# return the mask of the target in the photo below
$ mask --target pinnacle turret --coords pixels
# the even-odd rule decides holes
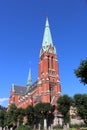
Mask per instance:
[[[12,92],[14,92],[15,91],[14,86],[16,85],[12,84]]]
[[[29,69],[29,71],[27,83],[27,90],[29,90],[29,88],[32,84],[31,71],[31,69]]]

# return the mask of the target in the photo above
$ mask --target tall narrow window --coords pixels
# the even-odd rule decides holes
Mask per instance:
[[[48,55],[48,68],[50,68],[50,59]]]
[[[54,64],[53,57],[51,59],[52,70],[54,68]]]

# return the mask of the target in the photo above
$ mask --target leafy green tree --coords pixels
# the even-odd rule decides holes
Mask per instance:
[[[10,107],[10,109],[7,113],[5,119],[6,117],[5,125],[7,125],[9,127],[16,127],[17,123],[18,114],[17,113],[17,106],[16,108],[15,104],[12,104]]]
[[[31,126],[34,124],[34,110],[33,106],[28,106],[25,110],[25,111],[27,118],[27,123],[30,127]]]
[[[72,104],[72,98],[67,95],[63,95],[62,97],[61,95],[57,101],[57,107],[59,112],[63,115],[63,119],[64,123],[65,124],[70,122],[70,117],[69,113],[70,107]]]
[[[9,112],[8,110],[5,114],[4,121],[4,125],[10,127],[8,128],[12,127],[16,127],[23,124],[23,120],[25,115],[25,109],[19,108],[17,108],[15,104],[12,104],[10,107]]]
[[[81,82],[85,84],[87,84],[87,59],[82,61],[81,61],[80,65],[74,72],[78,79],[79,78],[80,78],[80,82]]]
[[[27,115],[25,113],[25,109],[21,108],[17,108],[17,125],[21,126],[23,123],[24,116]]]
[[[75,96],[74,94],[74,99],[75,105],[77,109],[78,115],[83,119],[86,124],[87,124],[87,95],[85,94],[76,94]]]
[[[0,126],[3,127],[4,127],[5,114],[6,113],[5,110],[0,110]]]
[[[51,109],[52,107],[50,103],[38,103],[34,108],[34,109],[35,123],[38,124],[39,123],[43,126],[44,119],[47,119],[47,121],[50,115],[51,117]]]

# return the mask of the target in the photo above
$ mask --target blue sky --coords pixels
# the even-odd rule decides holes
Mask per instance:
[[[78,78],[75,77],[74,71],[79,65],[81,60],[84,60],[87,56],[87,1],[85,0],[1,0],[0,3],[0,104],[4,106],[7,106],[11,88],[12,83],[16,84],[17,85],[23,85],[25,86],[27,82],[28,72],[30,67],[31,67],[32,73],[32,78],[33,82],[37,80],[38,74],[38,70],[39,56],[40,50],[42,43],[43,36],[45,24],[46,16],[48,16],[53,42],[56,48],[59,64],[59,70],[60,78],[61,82],[62,94],[67,94],[70,96],[72,96],[77,93],[87,93],[87,85],[84,86],[84,85],[80,83]]]

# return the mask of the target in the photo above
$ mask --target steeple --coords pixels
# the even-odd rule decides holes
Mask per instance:
[[[32,84],[31,71],[31,69],[29,69],[29,71],[27,83],[27,91],[29,88]]]
[[[51,35],[49,23],[48,18],[46,18],[46,21],[44,33],[42,45],[42,47],[40,51],[40,56],[39,65],[38,69],[39,67],[38,76],[38,84],[39,90],[38,92],[40,96],[41,94],[41,102],[48,102],[52,104],[52,105],[56,105],[56,102],[59,96],[60,96],[61,90],[60,81],[58,67],[58,62],[57,58],[56,49],[54,45],[53,44],[52,38]]]
[[[46,21],[44,33],[42,45],[43,50],[46,51],[48,47],[49,46],[51,46],[49,45],[53,46],[52,38],[49,24],[48,17],[46,17]]]

